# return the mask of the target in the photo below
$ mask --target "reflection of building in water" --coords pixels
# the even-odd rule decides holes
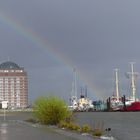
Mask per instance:
[[[0,100],[3,101],[8,101],[8,107],[11,108],[24,108],[28,106],[28,87],[27,74],[24,68],[20,67],[16,64],[12,62],[8,61],[1,64],[0,65]]]

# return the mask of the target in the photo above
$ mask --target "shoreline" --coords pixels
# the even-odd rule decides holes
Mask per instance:
[[[64,128],[60,128],[54,125],[50,126],[52,125],[44,125],[37,123],[33,123],[24,121],[20,121],[25,124],[26,122],[29,126],[30,125],[33,127],[42,128],[46,128],[56,133],[69,137],[73,138],[77,140],[118,140],[112,136],[107,136],[103,135],[99,137],[97,136],[93,136],[88,133],[81,133],[77,131],[73,130],[71,130]]]
[[[104,135],[102,135],[101,137],[93,136],[89,135],[91,134],[85,133],[81,133],[77,131],[73,130],[66,129],[60,128],[56,126],[43,125],[38,123],[34,123],[26,121],[25,118],[20,120],[19,119],[11,120],[7,120],[4,122],[15,122],[19,123],[33,127],[38,128],[45,128],[50,130],[61,135],[65,135],[64,136],[73,138],[77,140],[117,140],[116,138],[112,137],[107,137]],[[22,112],[18,112],[14,111],[16,112],[7,112],[7,117],[9,116],[13,116],[17,115],[19,115],[17,114]],[[1,117],[4,115],[0,113]],[[26,119],[30,117],[29,116],[27,117],[26,118]],[[5,121],[0,121],[3,122]],[[26,113],[28,113],[27,111]]]

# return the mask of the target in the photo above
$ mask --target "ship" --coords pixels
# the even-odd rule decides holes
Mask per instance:
[[[115,82],[114,86],[115,84],[115,89],[113,94],[109,99],[108,101],[110,105],[109,109],[110,108],[109,110],[114,111],[119,111],[123,106],[123,104],[122,97],[120,97],[119,88],[119,80],[118,71],[120,71],[116,68],[115,70],[114,68],[115,75],[114,73],[115,77],[115,81],[114,84]]]
[[[131,72],[128,72],[127,75],[128,78],[131,79],[131,84],[130,88],[131,90],[131,95],[128,99],[127,97],[124,102],[125,102],[124,106],[122,110],[125,111],[140,111],[140,101],[137,97],[136,99],[136,80],[138,76],[138,72],[135,72],[134,69],[134,64],[136,63],[132,62],[130,63],[131,65]]]
[[[81,87],[81,91],[80,95],[81,94],[79,98],[77,96],[77,82],[76,69],[74,69],[73,72],[74,73],[72,85],[72,90],[70,100],[70,106],[68,106],[71,111],[78,111],[83,112],[88,111],[92,111],[94,110],[94,106],[92,102],[92,100],[90,100],[87,96],[87,87],[86,85],[84,89],[82,88]]]
[[[109,104],[109,111],[140,111],[140,101],[137,97],[136,99],[136,80],[138,76],[138,73],[134,71],[134,64],[136,63],[132,62],[130,63],[131,67],[131,71],[126,74],[126,77],[130,79],[131,83],[130,81],[130,88],[131,94],[130,92],[130,97],[126,97],[125,94],[122,98],[119,94],[119,84],[118,73],[118,69],[115,69],[115,91],[113,95],[107,100],[107,104]]]

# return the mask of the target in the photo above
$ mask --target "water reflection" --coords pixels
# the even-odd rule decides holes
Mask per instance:
[[[7,127],[8,129],[8,124],[4,122],[5,123],[1,123],[0,126],[0,140],[8,140],[8,135],[7,134],[8,132]]]

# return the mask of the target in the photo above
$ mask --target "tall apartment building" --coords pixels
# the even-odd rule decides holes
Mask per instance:
[[[21,67],[15,63],[13,62],[8,61],[1,64],[0,65],[0,101],[8,101],[8,108],[26,108],[28,105],[28,85],[27,72],[23,69],[25,68]]]

